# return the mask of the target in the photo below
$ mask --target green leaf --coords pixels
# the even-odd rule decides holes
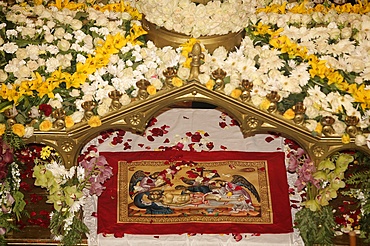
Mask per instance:
[[[334,163],[329,159],[328,159],[321,161],[318,166],[318,170],[334,170],[336,167]]]

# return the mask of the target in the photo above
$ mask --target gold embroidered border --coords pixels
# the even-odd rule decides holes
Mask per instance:
[[[238,223],[261,224],[273,224],[273,212],[271,199],[267,161],[261,160],[252,161],[241,160],[197,162],[197,166],[200,166],[215,169],[226,169],[233,170],[229,167],[232,167],[236,170],[254,169],[253,173],[257,173],[257,178],[253,178],[258,182],[255,186],[259,193],[260,197],[260,216],[254,216],[234,214],[230,215],[221,215],[213,213],[207,213],[200,215],[180,215],[162,214],[158,215],[154,214],[146,214],[144,209],[140,215],[133,216],[129,214],[129,207],[133,202],[129,194],[129,184],[131,175],[137,170],[149,170],[154,171],[169,167],[168,161],[156,160],[145,160],[143,161],[132,161],[134,162],[119,161],[118,166],[118,182],[117,186],[118,198],[117,204],[118,214],[117,223],[141,223],[160,224],[183,223],[195,222],[208,223]]]

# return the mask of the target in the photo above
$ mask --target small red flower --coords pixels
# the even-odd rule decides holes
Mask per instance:
[[[50,116],[52,112],[52,108],[51,105],[47,104],[41,104],[39,107],[39,109],[43,112],[45,116]]]

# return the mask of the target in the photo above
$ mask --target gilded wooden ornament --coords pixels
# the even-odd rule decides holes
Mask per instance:
[[[189,53],[189,57],[192,58],[190,71],[190,75],[188,79],[189,82],[195,81],[197,82],[201,81],[199,80],[200,70],[201,60],[204,59],[204,55],[201,51],[201,47],[199,43],[195,43],[193,47],[191,53]]]
[[[149,95],[148,91],[147,93],[147,88],[150,84],[150,82],[144,79],[140,79],[142,80],[139,80],[136,84],[138,88],[138,95],[137,97],[141,100],[142,100],[146,99]]]
[[[177,77],[177,69],[173,67],[168,67],[163,73],[163,74],[165,77],[166,78],[162,89],[168,89],[173,87],[172,80],[176,75]]]
[[[321,123],[323,127],[322,132],[325,136],[331,136],[335,134],[335,131],[333,127],[331,126],[334,124],[335,120],[333,117],[329,116],[326,116],[321,119]]]
[[[226,76],[227,75],[225,71],[220,68],[218,68],[218,69],[212,72],[212,77],[214,78],[215,82],[215,90],[219,91],[223,91],[223,90],[225,86],[224,79]]]
[[[356,126],[359,122],[359,118],[356,116],[347,116],[345,120],[346,125],[347,123],[346,131],[350,136],[351,137],[355,137],[359,132],[358,127]]]
[[[270,104],[267,110],[268,112],[272,113],[276,112],[277,108],[277,103],[280,99],[280,95],[275,91],[273,91],[266,96],[266,97],[270,102]]]
[[[252,90],[253,86],[253,82],[251,82],[247,80],[242,80],[241,85],[242,91],[242,95],[241,93],[240,99],[244,102],[246,102],[250,100],[251,98],[250,91]]]
[[[292,108],[295,114],[293,121],[297,124],[302,124],[304,123],[306,107],[303,104],[303,102],[299,102]]]
[[[112,100],[110,108],[112,110],[116,110],[120,109],[122,105],[119,101],[123,94],[119,91],[117,90],[116,90],[109,92],[108,96],[112,99]]]
[[[95,108],[96,104],[95,102],[91,101],[87,101],[83,103],[82,103],[81,107],[85,110],[84,114],[85,120],[89,120],[94,114],[92,110]]]

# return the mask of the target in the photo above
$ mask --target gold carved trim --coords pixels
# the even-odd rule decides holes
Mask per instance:
[[[215,105],[239,122],[242,134],[246,137],[261,133],[273,132],[296,141],[306,151],[313,161],[318,162],[337,151],[348,149],[354,149],[359,150],[370,155],[370,150],[365,146],[356,146],[354,136],[357,132],[356,119],[348,118],[346,122],[349,133],[352,137],[349,144],[343,144],[340,136],[335,135],[332,125],[334,119],[324,116],[321,122],[323,126],[323,134],[315,136],[302,125],[302,119],[305,109],[303,105],[297,104],[294,108],[298,116],[292,120],[285,119],[276,109],[276,104],[279,99],[277,92],[272,92],[267,96],[270,103],[268,110],[262,110],[254,106],[250,101],[250,93],[251,84],[247,81],[242,81],[243,96],[238,100],[224,94],[221,90],[210,90],[198,81],[200,58],[202,54],[198,52],[195,56],[198,60],[192,62],[190,80],[185,81],[183,87],[166,86],[154,95],[146,95],[122,107],[118,100],[121,95],[113,92],[109,95],[114,102],[109,114],[101,118],[102,126],[93,128],[88,125],[86,120],[91,117],[93,113],[92,109],[96,106],[93,102],[86,102],[83,106],[85,110],[85,121],[67,129],[59,129],[63,126],[58,123],[54,127],[58,130],[47,132],[36,131],[32,138],[25,140],[29,143],[40,143],[52,146],[60,153],[67,167],[75,164],[82,148],[102,131],[110,129],[123,129],[140,134],[144,132],[147,124],[151,118],[159,114],[172,105],[183,102],[203,102]],[[224,74],[219,70],[212,74],[215,79]],[[56,117],[60,121],[64,116],[64,112],[57,112]],[[173,75],[175,71],[170,70],[166,76],[169,80]],[[221,79],[219,87],[223,86]]]

